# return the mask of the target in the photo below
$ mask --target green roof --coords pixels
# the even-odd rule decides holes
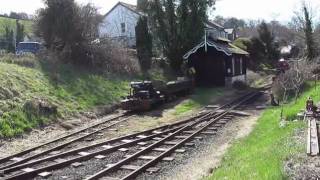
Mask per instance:
[[[214,40],[216,41],[208,40],[205,43],[204,41],[199,44],[189,51],[183,56],[184,59],[188,59],[190,55],[196,53],[198,50],[206,45],[212,47],[213,47],[218,51],[222,52],[228,56],[232,56],[233,54],[244,55],[249,55],[249,53],[230,43],[231,42],[223,41],[221,39],[219,40]]]
[[[230,43],[229,42],[229,47],[230,45],[229,49],[232,53],[237,54],[245,55],[249,55],[249,53],[234,45]]]

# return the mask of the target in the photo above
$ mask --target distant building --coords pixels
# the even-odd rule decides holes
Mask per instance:
[[[213,22],[209,22],[206,26],[206,34],[201,42],[192,49],[187,52],[183,57],[187,62],[188,66],[194,68],[196,72],[195,77],[196,84],[199,86],[230,86],[236,81],[246,81],[247,60],[249,55],[249,53],[233,45],[229,39],[228,41],[228,34],[222,26],[217,24]]]
[[[212,21],[208,21],[205,25],[207,30],[207,35],[214,38],[218,38],[218,37],[227,39],[228,37],[228,36],[227,32],[226,32],[224,27]]]
[[[140,17],[144,14],[136,9],[138,8],[134,5],[129,4],[121,2],[119,2],[104,16],[103,21],[99,28],[99,37],[102,38],[109,38],[112,40],[123,43],[125,46],[134,47],[136,46],[136,37],[135,28]]]
[[[225,31],[227,34],[227,39],[229,39],[231,41],[235,41],[237,38],[236,30],[232,28],[228,28],[230,29],[225,29]]]

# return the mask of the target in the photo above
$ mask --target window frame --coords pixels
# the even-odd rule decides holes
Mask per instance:
[[[126,33],[126,24],[127,23],[123,22],[121,24],[120,22],[121,32],[122,34]]]

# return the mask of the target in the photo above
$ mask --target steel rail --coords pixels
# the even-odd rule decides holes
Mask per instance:
[[[86,150],[93,148],[94,148],[108,144],[114,143],[122,140],[127,139],[133,138],[140,135],[151,133],[154,131],[156,131],[162,129],[171,128],[175,126],[180,126],[183,124],[185,124],[195,119],[193,118],[186,121],[182,121],[168,125],[163,126],[155,128],[145,131],[128,135],[112,139],[102,142],[93,144],[88,146],[82,147],[65,152],[47,157],[29,162],[28,163],[20,164],[15,166],[0,170],[4,174],[12,172],[19,169],[47,161],[59,158],[72,154]]]
[[[216,122],[228,114],[229,114],[230,111],[234,109],[238,106],[244,103],[258,95],[258,93],[255,93],[251,96],[250,96],[237,104],[237,105],[232,106],[232,107],[224,112],[220,115],[218,117],[214,118],[203,127],[198,130],[169,149],[158,156],[154,159],[145,164],[121,179],[124,180],[130,180],[137,176],[142,172],[143,172],[148,168],[154,165],[160,161],[162,159],[173,152],[175,150],[181,146],[195,136],[203,131]],[[95,178],[91,178],[92,179],[97,179]],[[87,180],[91,179],[89,178],[87,179]]]
[[[97,155],[105,153],[110,153],[121,148],[127,147],[135,144],[141,142],[149,140],[155,137],[157,137],[168,133],[173,132],[178,129],[184,127],[180,124],[190,123],[189,119],[188,122],[179,122],[174,124],[179,125],[181,126],[177,127],[176,127],[157,134],[155,134],[126,143],[121,144],[108,149],[95,152],[85,156],[79,157],[66,161],[67,162],[58,163],[44,167],[45,168],[40,168],[32,172],[33,173],[41,172],[47,170],[53,170],[69,164],[87,159],[89,159]],[[27,163],[19,165],[7,169],[1,170],[4,175],[8,173],[14,172],[18,170],[20,170],[25,167],[29,167],[36,164],[47,161],[52,160],[59,158],[63,156],[72,155],[78,152],[80,152],[88,149],[88,147],[84,147],[69,151],[56,155],[55,155]],[[157,130],[162,129],[164,128],[162,127],[158,127],[147,131],[133,134],[117,138],[112,139],[105,142],[99,143],[92,145],[92,147],[98,147],[107,144],[109,144],[121,141],[121,140],[136,137],[143,134],[150,133]],[[9,177],[12,179],[26,177],[28,177],[28,173],[23,173],[25,174],[20,174],[15,176]],[[167,128],[173,126],[172,124],[170,125],[166,125]],[[203,120],[199,119],[199,123],[203,122],[201,121]],[[215,117],[215,114],[210,117]]]
[[[121,122],[123,121],[121,121],[114,124],[107,126],[107,127],[94,132],[83,136],[65,143],[50,149],[26,158],[20,161],[9,164],[5,166],[0,167],[0,169],[2,172],[11,171],[10,167],[16,167],[22,164],[23,162],[24,164],[24,165],[28,164],[29,165],[34,164],[33,162],[42,162],[47,158],[44,158],[40,160],[36,160],[32,162],[32,163],[24,163],[33,159],[51,152],[60,148],[62,148],[74,142],[78,141],[94,134],[98,132],[111,127]],[[178,123],[174,123],[168,126],[173,126],[179,125],[192,121],[197,118],[201,117],[204,118],[207,116],[209,116],[216,112],[216,111],[226,107],[244,97],[240,97],[215,109],[214,110],[214,111],[207,113],[203,115],[199,115],[188,120],[179,122]],[[101,143],[97,144],[95,144],[91,146],[86,146],[89,148],[92,148],[100,145]],[[167,128],[169,127],[166,125],[161,127],[159,127],[152,130],[157,130],[161,128]],[[52,156],[52,158],[55,157],[60,157],[63,155],[65,155],[65,153],[62,153],[55,156]],[[86,149],[88,148],[79,148],[81,149],[75,150],[76,151]],[[92,126],[88,128],[91,128],[97,126],[95,125]],[[103,143],[111,143],[107,141]],[[126,135],[124,138],[128,138]],[[142,132],[140,133],[144,133],[146,132]],[[98,124],[101,125],[101,124],[102,123]],[[244,95],[245,96],[248,94]]]
[[[108,122],[113,121],[122,117],[126,116],[128,114],[121,114],[121,115],[114,117],[113,117],[110,119],[104,120],[104,121],[79,130],[66,135],[61,137],[59,137],[55,139],[45,143],[38,145],[34,147],[32,147],[28,149],[11,155],[0,159],[0,163],[3,163],[15,157],[21,156],[31,152],[45,146],[59,141],[70,137],[85,131],[91,128],[94,128]]]
[[[85,179],[88,180],[93,180],[98,179],[104,177],[104,175],[110,172],[114,172],[114,171],[119,169],[122,166],[127,164],[142,155],[151,151],[156,147],[160,146],[161,145],[166,141],[176,136],[186,130],[191,128],[199,122],[199,120],[197,121],[189,124],[180,129],[179,129],[170,135],[149,146],[142,150],[128,157],[109,167],[100,171],[97,173]],[[247,95],[250,97],[247,97],[243,100],[236,104],[232,106],[214,118],[208,123],[197,131],[183,140],[173,147],[164,153],[163,152],[160,156],[141,167],[130,174],[126,177],[123,179],[132,179],[132,177],[149,167],[154,163],[159,161],[161,159],[166,155],[171,152],[184,143],[189,140],[197,134],[205,129],[215,122],[219,120],[225,116],[232,110],[238,106],[252,98],[258,94],[256,93],[252,94],[254,95]],[[212,118],[208,117],[206,118],[210,119]]]
[[[63,156],[71,155],[78,152],[103,145],[112,143],[126,139],[135,137],[143,134],[150,133],[157,130],[177,126],[191,122],[197,119],[200,123],[204,117],[212,116],[214,114],[213,112],[231,105],[251,93],[246,94],[246,95],[236,99],[228,103],[217,108],[210,112],[196,116],[187,120],[163,126],[142,132],[136,133],[129,135],[123,136],[119,138],[115,138],[107,141],[91,145],[91,146],[79,148],[74,150],[72,150],[59,154],[47,157],[37,160],[33,161],[2,170],[4,175],[8,173],[13,172],[22,168],[37,164],[43,162],[51,160],[56,159]],[[72,159],[69,161],[61,163],[57,163],[41,168],[35,170],[35,171],[28,173],[24,173],[8,177],[5,179],[17,179],[34,176],[37,173],[42,172],[46,170],[51,170],[58,169],[62,167],[70,164],[74,162],[81,161],[92,158],[93,156],[114,151],[122,147],[127,147],[136,143],[146,141],[149,137],[140,139],[133,141],[129,143],[122,144],[106,150],[98,151],[89,155]],[[150,138],[156,137],[170,131],[171,132],[176,129],[182,128],[178,127],[173,129],[172,129],[162,133],[150,136]]]
[[[156,134],[151,135],[145,138],[138,139],[131,142],[125,143],[115,146],[111,147],[111,148],[98,151],[87,155],[74,158],[63,162],[57,163],[36,169],[31,172],[27,172],[7,177],[4,177],[4,180],[15,180],[31,178],[35,176],[39,173],[46,171],[58,169],[65,166],[69,165],[75,162],[78,162],[86,160],[98,155],[107,153],[111,153],[121,148],[123,148],[127,147],[131,145],[135,145],[137,143],[153,139],[153,138],[173,132],[182,127],[179,127],[172,129]]]
[[[143,139],[139,139],[131,142],[112,147],[112,148],[95,152],[88,155],[83,156],[74,158],[64,162],[56,163],[52,165],[48,165],[48,166],[36,169],[35,170],[31,172],[27,172],[20,174],[12,176],[7,177],[3,178],[6,180],[26,178],[30,178],[36,175],[36,174],[44,171],[58,169],[64,166],[72,164],[73,162],[77,162],[92,158],[93,157],[97,155],[105,153],[109,153],[121,148],[136,144],[136,143],[145,141],[161,135],[169,133],[179,129],[185,127],[185,126],[181,127],[177,127],[158,134],[152,135],[148,137]],[[164,127],[168,128],[174,126],[190,123],[195,120],[197,120],[196,122],[200,123],[204,121],[205,120],[203,117],[209,118],[215,115],[213,114],[215,113],[209,112],[204,115],[200,115],[198,116],[185,121],[178,122],[173,124],[167,125],[149,130],[147,130],[148,133],[152,132],[156,130],[163,129]],[[45,158],[40,160],[27,163],[3,170],[3,173],[8,173],[13,172],[17,170],[19,170],[24,167],[28,167],[29,165],[33,165],[38,163],[41,162],[58,158],[62,154],[54,156],[53,156]],[[98,147],[97,146],[114,142],[119,141],[119,140],[129,138],[134,136],[135,137],[142,134],[145,134],[145,132],[140,132],[142,133],[138,133],[131,135],[125,136],[120,138],[116,138],[102,143],[98,143],[92,146]],[[66,155],[86,149],[87,147],[83,148],[79,148],[76,150],[71,151],[63,153],[63,155]],[[215,111],[222,108],[230,105],[230,104],[235,102],[239,100],[241,98],[237,98],[237,99],[218,108],[212,111]]]
[[[29,161],[33,159],[47,154],[53,151],[61,149],[73,143],[77,142],[95,134],[102,131],[114,126],[120,123],[128,120],[130,118],[128,117],[124,119],[111,124],[98,130],[96,130],[92,132],[74,139],[71,140],[59,145],[49,149],[33,155],[27,157],[19,161],[0,167],[0,171],[4,169],[6,169],[23,163]]]

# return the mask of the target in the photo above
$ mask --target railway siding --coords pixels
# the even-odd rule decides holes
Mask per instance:
[[[186,147],[194,147],[196,144],[189,140],[200,140],[204,138],[199,135],[211,136],[215,135],[215,131],[231,120],[233,116],[229,115],[234,108],[257,94],[249,94],[237,99],[232,102],[215,109],[199,115],[186,121],[170,124],[165,126],[119,138],[92,146],[84,147],[81,149],[73,149],[68,152],[60,153],[40,159],[31,161],[14,167],[10,167],[3,169],[4,179],[17,179],[35,177],[37,174],[39,178],[41,173],[50,176],[69,176],[62,172],[69,172],[69,166],[79,163],[87,168],[86,171],[87,175],[94,174],[93,176],[89,176],[88,179],[95,179],[96,173],[103,178],[105,175],[105,171],[117,172],[113,168],[119,168],[125,171],[134,171],[127,174],[127,178],[132,178],[145,171],[145,170],[154,172],[160,167],[152,167],[159,161],[173,161],[174,157],[169,156],[173,152],[185,153],[185,149],[182,145]],[[113,153],[113,157],[119,160],[109,162],[106,171],[102,166],[100,159],[108,158]],[[20,173],[20,169],[31,168],[28,172]],[[125,162],[132,159],[136,159],[133,164]],[[95,169],[99,167],[100,173]],[[90,172],[90,167],[95,167]],[[52,172],[52,174],[45,174],[47,172]],[[118,157],[123,155],[124,159]],[[151,161],[148,163],[142,161],[144,161]]]

